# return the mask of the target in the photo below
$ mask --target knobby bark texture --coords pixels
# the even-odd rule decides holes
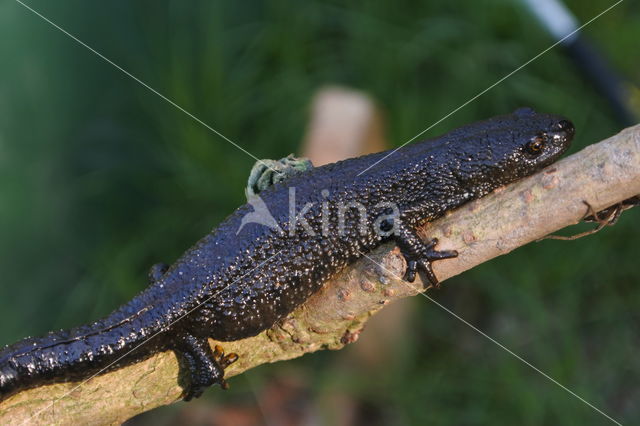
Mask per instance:
[[[640,193],[640,124],[597,144],[592,145],[532,176],[471,203],[424,227],[421,231],[424,238],[440,238],[439,249],[456,249],[460,257],[436,262],[434,268],[436,275],[443,280],[581,220],[587,212],[584,200],[597,211]],[[227,377],[232,377],[261,364],[289,359],[322,349],[338,349],[357,340],[368,318],[394,300],[414,295],[422,290],[422,282],[407,283],[400,279],[406,264],[394,244],[386,244],[350,266],[279,324],[257,336],[239,341],[220,343],[227,352],[235,352],[241,358],[227,370]],[[0,403],[0,424],[57,424],[86,423],[117,424],[139,413],[180,399],[182,390],[178,385],[178,364],[173,352],[158,353],[146,361],[95,377],[83,383],[63,383],[44,386],[22,392]],[[216,388],[208,392],[222,392]]]

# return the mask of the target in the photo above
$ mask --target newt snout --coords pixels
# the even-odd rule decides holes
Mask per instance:
[[[554,139],[559,138],[557,139],[562,139],[566,142],[571,142],[575,133],[575,128],[572,122],[568,120],[564,119],[554,124],[551,129],[551,135]]]

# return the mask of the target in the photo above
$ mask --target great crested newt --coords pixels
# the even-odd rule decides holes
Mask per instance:
[[[174,350],[179,359],[182,371],[188,379],[183,396],[185,400],[200,396],[205,388],[215,384],[225,387],[224,370],[238,356],[211,349],[207,339],[231,341],[255,335],[271,327],[303,303],[329,279],[356,259],[386,241],[396,241],[407,262],[406,280],[413,281],[421,271],[432,284],[438,283],[430,267],[433,261],[457,256],[455,251],[437,251],[435,240],[425,242],[415,233],[418,227],[471,200],[481,197],[494,189],[532,174],[557,160],[568,148],[574,135],[574,125],[564,118],[523,108],[511,113],[464,126],[436,138],[404,146],[394,152],[383,152],[346,160],[301,172],[260,192],[259,197],[239,208],[171,265],[159,264],[151,268],[149,287],[106,317],[89,324],[35,338],[27,338],[0,350],[0,400],[21,390],[55,382],[76,381],[144,359],[159,351]]]

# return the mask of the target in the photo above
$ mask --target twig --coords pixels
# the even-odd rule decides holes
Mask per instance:
[[[428,225],[422,230],[423,236],[440,238],[439,250],[456,249],[460,254],[459,258],[435,262],[434,267],[436,275],[443,280],[581,220],[585,211],[583,201],[587,201],[597,212],[640,193],[640,126],[635,126],[559,162],[538,174],[497,191],[482,199],[471,203]],[[410,286],[365,258],[350,266],[280,324],[255,337],[235,342],[221,343],[226,351],[239,353],[240,359],[228,369],[227,376],[231,377],[264,363],[294,358],[321,349],[337,349],[356,341],[368,318],[391,301],[416,294],[416,286]],[[0,403],[0,424],[47,423],[118,423],[138,413],[179,400],[182,390],[178,385],[178,366],[173,352],[159,353],[146,361],[96,377],[71,393],[67,394],[77,383],[54,384],[25,391]],[[401,276],[405,266],[398,250],[390,243],[370,253],[370,257],[396,275]],[[222,392],[215,388],[209,392]]]

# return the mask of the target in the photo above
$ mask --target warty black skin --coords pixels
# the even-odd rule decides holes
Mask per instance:
[[[66,331],[52,332],[43,337],[26,339],[4,348],[0,353],[0,399],[25,389],[53,382],[76,381],[141,360],[159,351],[175,350],[181,362],[185,400],[199,396],[207,386],[217,383],[224,387],[224,368],[237,358],[234,354],[224,356],[221,350],[212,351],[206,338],[229,341],[253,336],[268,328],[291,312],[344,267],[387,240],[395,239],[407,261],[407,279],[412,282],[418,269],[433,283],[437,283],[430,269],[430,261],[455,256],[456,252],[439,252],[434,249],[436,242],[423,243],[415,232],[417,227],[468,201],[482,196],[496,188],[531,174],[552,163],[567,149],[574,134],[573,125],[562,117],[521,109],[511,114],[464,126],[438,138],[405,146],[359,176],[362,171],[388,155],[386,151],[319,167],[292,177],[263,191],[260,196],[275,220],[277,228],[247,222],[238,233],[244,216],[255,211],[249,203],[241,206],[213,231],[198,242],[171,266],[155,265],[150,272],[150,287],[102,320]],[[289,198],[294,189],[295,193],[295,215],[311,202],[303,217],[316,234],[312,235],[299,226],[291,233]],[[364,226],[357,221],[359,212],[354,208],[346,210],[343,232],[339,232],[338,211],[352,201],[366,207],[367,219]],[[391,203],[398,207],[399,217],[389,218],[390,209],[380,202]],[[389,236],[382,235],[376,227],[395,233]]]

